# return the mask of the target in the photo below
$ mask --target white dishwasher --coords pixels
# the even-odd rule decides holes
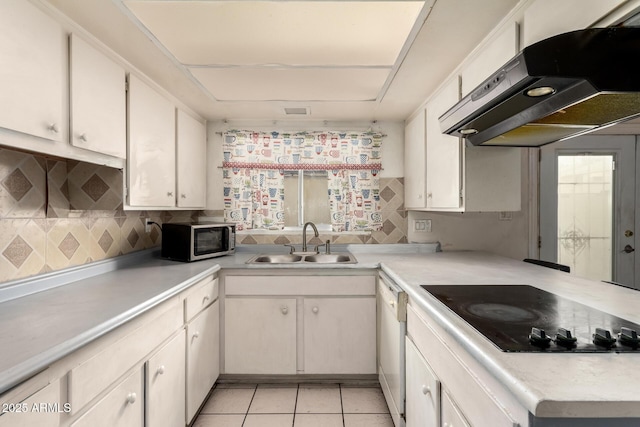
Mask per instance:
[[[378,295],[379,343],[379,380],[394,423],[396,427],[404,427],[405,397],[405,346],[407,294],[384,273],[379,272]]]

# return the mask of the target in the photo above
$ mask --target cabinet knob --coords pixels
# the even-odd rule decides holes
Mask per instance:
[[[432,198],[432,193],[427,193],[427,198]]]
[[[161,375],[165,373],[165,367],[166,366],[162,365],[158,367],[157,372],[158,375]]]
[[[80,135],[79,138],[81,140],[84,142],[87,142],[87,137],[86,133],[84,133]]]
[[[186,199],[186,195],[183,193],[182,192],[181,197],[182,199]]]
[[[281,308],[282,315],[283,314],[285,315],[288,314],[288,307],[285,306]]]
[[[395,307],[395,300],[391,299],[390,301],[389,299],[389,304],[391,307]]]
[[[173,192],[167,192],[167,196],[169,197],[173,197]]]
[[[203,305],[207,303],[208,300],[209,302],[210,298],[208,295],[206,295],[203,297],[203,301],[202,303]]]
[[[423,385],[422,388],[422,393],[425,395],[430,394],[431,391],[429,386],[425,385]]]
[[[199,331],[195,331],[197,332],[194,332],[193,337],[194,338],[198,338],[200,335]]]
[[[54,133],[59,133],[59,125],[55,123],[53,123],[48,126],[48,130],[49,130]]]
[[[319,312],[319,308],[317,307],[313,307],[312,310],[313,313],[317,313]]]
[[[134,404],[137,398],[137,394],[134,392],[132,392],[127,395],[126,402],[129,404]]]

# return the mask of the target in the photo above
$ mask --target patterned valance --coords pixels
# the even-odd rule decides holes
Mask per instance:
[[[266,133],[234,131],[224,133],[223,144],[223,168],[234,168],[301,170],[381,170],[381,149],[382,135],[377,133],[349,132],[316,132],[284,133],[276,132]]]

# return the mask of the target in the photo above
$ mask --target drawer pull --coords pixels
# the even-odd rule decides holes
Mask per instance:
[[[206,302],[210,300],[210,297],[207,295],[206,294],[203,298],[203,300],[202,304],[206,304]]]
[[[127,395],[126,401],[128,404],[132,404],[136,402],[137,396],[135,392],[132,392]]]
[[[281,311],[283,315],[289,314],[288,313],[288,308],[289,307],[285,306],[281,308]]]
[[[425,395],[430,394],[431,391],[429,386],[425,385],[423,385],[422,388],[422,393]]]
[[[193,337],[194,338],[198,338],[200,335],[199,331],[195,331],[197,332],[194,332]]]
[[[317,307],[313,307],[312,310],[313,313],[317,313],[319,312],[319,308]]]
[[[59,133],[60,130],[58,124],[56,123],[52,123],[48,125],[48,130],[54,133]]]
[[[157,372],[158,375],[161,375],[165,373],[165,367],[166,366],[162,365],[158,367]]]
[[[395,300],[391,299],[390,301],[389,299],[389,304],[391,307],[395,307]]]

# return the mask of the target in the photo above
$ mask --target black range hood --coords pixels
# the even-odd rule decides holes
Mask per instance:
[[[473,145],[531,147],[539,146],[591,132],[635,117],[640,116],[640,27],[613,27],[581,30],[554,36],[527,47],[439,118],[443,133],[466,138]]]

